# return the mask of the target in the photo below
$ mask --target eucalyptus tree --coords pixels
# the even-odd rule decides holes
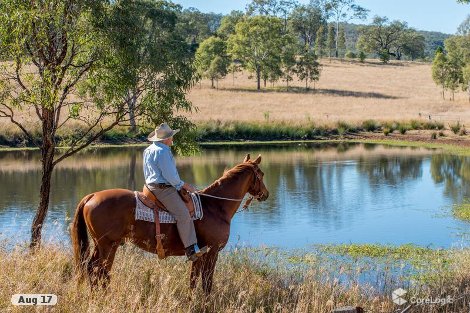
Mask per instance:
[[[297,1],[293,0],[252,0],[246,7],[246,13],[251,16],[258,15],[273,16],[278,17],[282,19],[284,23],[283,32],[287,32],[287,26],[289,17],[293,9],[297,7],[298,5]]]
[[[326,47],[325,28],[323,24],[318,30],[316,35],[315,44],[315,52],[318,57],[321,58],[325,55]]]
[[[241,11],[233,10],[227,15],[226,15],[222,17],[220,26],[217,31],[217,35],[225,39],[227,39],[231,34],[235,33],[235,28],[237,23],[241,21],[245,16],[245,14]]]
[[[299,56],[296,66],[296,72],[298,77],[301,81],[305,81],[305,87],[308,91],[310,82],[315,82],[319,80],[321,71],[321,66],[317,60],[317,57],[313,51],[305,49]]]
[[[0,9],[0,56],[4,61],[0,68],[0,117],[6,118],[19,129],[30,143],[39,147],[41,152],[42,174],[38,208],[32,224],[31,247],[39,247],[41,239],[41,232],[49,206],[51,179],[54,168],[61,161],[85,148],[116,126],[129,123],[128,92],[132,86],[139,88],[134,114],[135,118],[143,117],[147,121],[157,122],[165,118],[187,125],[184,118],[173,116],[173,108],[190,109],[191,105],[185,98],[185,94],[193,84],[194,78],[191,55],[187,44],[174,32],[176,20],[177,8],[168,2],[141,1],[148,9],[145,21],[154,24],[153,33],[147,34],[147,45],[158,45],[159,49],[150,49],[147,61],[135,61],[143,55],[137,50],[134,55],[131,49],[126,49],[122,29],[115,27],[123,21],[113,21],[119,1],[99,1],[55,0],[44,2],[12,0],[3,0]],[[80,129],[74,133],[66,148],[57,152],[57,137],[63,129],[71,127],[78,124]],[[128,43],[138,42],[140,33],[126,33]]]
[[[221,24],[221,21],[223,17],[222,14],[210,13],[206,13],[199,11],[197,8],[191,7],[178,12],[178,29],[183,37],[185,37],[188,42],[194,45],[196,45],[204,40],[209,37],[215,35],[217,31]]]
[[[332,54],[334,53],[335,49],[335,40],[336,36],[335,33],[335,29],[334,25],[330,25],[328,28],[327,39],[326,45],[328,53],[330,60],[331,61]]]
[[[398,21],[389,22],[388,18],[384,17],[375,16],[371,25],[362,27],[360,36],[358,40],[359,44],[366,52],[376,53],[381,57],[382,62],[387,63],[391,55],[396,56],[395,52],[392,51],[397,45],[407,27],[406,23]]]
[[[283,23],[279,18],[268,16],[255,16],[248,17],[237,24],[235,33],[228,38],[228,51],[232,58],[241,61],[243,68],[255,73],[257,82],[257,89],[260,90],[262,74],[269,76],[268,72],[280,72],[277,70],[281,65],[281,56],[283,51],[283,47],[286,45],[288,34],[283,34]]]
[[[209,37],[201,43],[196,53],[195,60],[196,67],[200,75],[205,78],[211,79],[211,87],[215,89],[214,81],[226,76],[228,72],[228,68],[230,64],[230,59],[227,54],[227,45],[225,41],[216,37]]]
[[[315,43],[317,34],[320,28],[326,24],[326,21],[322,13],[321,9],[316,6],[310,4],[308,5],[300,5],[295,8],[292,12],[289,19],[289,27],[291,31],[302,39],[305,47],[306,45],[309,49],[313,47]]]
[[[359,19],[363,20],[367,18],[368,10],[356,4],[354,0],[325,0],[320,2],[325,6],[325,10],[330,18],[331,16],[335,24],[335,56],[338,57],[339,43],[339,34],[340,23],[346,22],[352,19]]]

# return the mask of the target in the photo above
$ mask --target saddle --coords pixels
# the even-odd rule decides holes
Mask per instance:
[[[154,210],[156,235],[155,237],[157,242],[156,249],[157,254],[160,260],[165,258],[165,253],[162,242],[162,236],[160,229],[160,223],[158,211],[168,211],[164,205],[149,189],[145,184],[142,192],[138,192],[137,195],[140,201],[150,208]],[[188,209],[191,217],[193,217],[195,213],[195,208],[193,202],[189,193],[185,189],[180,189],[179,194]]]

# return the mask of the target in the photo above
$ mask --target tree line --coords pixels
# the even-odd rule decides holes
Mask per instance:
[[[185,24],[188,41],[198,47],[196,53],[196,66],[200,76],[211,80],[214,88],[217,80],[241,68],[247,70],[256,77],[257,89],[261,89],[261,82],[275,82],[283,79],[288,87],[294,76],[305,82],[305,88],[309,90],[309,84],[319,80],[321,69],[318,59],[323,57],[358,58],[363,62],[368,55],[378,56],[383,63],[387,63],[391,59],[402,60],[405,56],[412,60],[425,57],[425,37],[402,21],[390,21],[385,17],[374,16],[372,24],[359,27],[355,45],[356,52],[347,51],[345,26],[351,19],[366,19],[368,10],[356,4],[354,0],[313,0],[308,4],[301,4],[293,0],[254,0],[246,6],[246,11],[234,11],[224,16],[212,13],[202,13],[193,8],[183,10],[182,14],[188,22]],[[199,25],[200,31],[189,30],[192,26]]]
[[[445,99],[445,92],[448,91],[451,93],[451,100],[455,100],[455,92],[460,89],[468,92],[468,98],[470,103],[470,15],[459,25],[457,35],[447,38],[444,43],[444,48],[440,47],[436,50],[433,62],[432,71],[432,76],[435,83],[442,88],[441,94],[443,99]],[[459,0],[460,3],[469,3],[470,1],[464,0]]]

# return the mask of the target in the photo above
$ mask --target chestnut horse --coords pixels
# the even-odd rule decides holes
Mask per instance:
[[[92,286],[99,283],[106,287],[110,279],[109,275],[117,249],[124,240],[130,241],[139,247],[149,252],[156,253],[155,224],[150,222],[135,220],[135,212],[136,202],[134,192],[129,190],[121,189],[111,189],[93,193],[84,197],[78,205],[75,214],[71,227],[71,233],[75,260],[79,274],[88,274]],[[245,194],[249,193],[260,201],[267,200],[269,193],[263,182],[263,173],[258,166],[261,161],[261,155],[253,162],[248,154],[242,163],[228,171],[211,185],[200,192],[203,211],[203,218],[194,222],[199,246],[207,246],[211,249],[196,261],[192,263],[190,278],[190,287],[195,289],[198,278],[202,276],[202,286],[205,293],[209,294],[211,290],[214,271],[219,252],[226,244],[229,238],[231,220],[236,212]],[[161,224],[162,241],[166,256],[184,256],[184,248],[177,231],[176,224]],[[94,243],[94,249],[90,256],[90,252],[87,229]]]

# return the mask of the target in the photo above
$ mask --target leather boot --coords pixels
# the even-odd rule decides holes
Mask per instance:
[[[189,260],[194,262],[195,261],[204,254],[208,252],[208,247],[206,246],[202,247],[204,248],[199,248],[197,244],[194,244],[190,246],[186,248],[185,247],[185,252],[188,259]]]

